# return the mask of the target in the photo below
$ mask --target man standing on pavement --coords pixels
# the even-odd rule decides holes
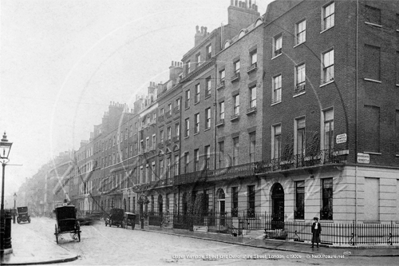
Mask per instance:
[[[320,240],[321,226],[319,222],[317,217],[314,217],[314,222],[313,222],[311,230],[312,234],[312,248],[314,248],[314,244],[316,241],[317,247],[318,249],[319,247]]]

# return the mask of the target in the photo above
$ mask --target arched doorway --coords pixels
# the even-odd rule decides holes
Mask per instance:
[[[225,194],[223,189],[218,189],[217,194],[218,203],[217,201],[218,206],[217,207],[217,211],[219,212],[220,218],[219,222],[221,226],[225,226],[225,213],[226,215],[225,206]]]
[[[272,229],[284,229],[284,190],[280,183],[275,183],[272,188],[271,190],[272,208]]]
[[[158,209],[159,215],[162,215],[163,211],[163,199],[162,195],[159,195],[158,198]]]

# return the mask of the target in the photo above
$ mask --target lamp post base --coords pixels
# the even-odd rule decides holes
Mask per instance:
[[[0,250],[0,256],[2,257],[6,255],[12,254],[13,253],[13,249],[11,248],[7,248],[9,249]]]
[[[11,236],[11,213],[8,211],[3,210],[1,213],[0,218],[0,232],[1,236],[0,241],[0,255],[12,253]]]

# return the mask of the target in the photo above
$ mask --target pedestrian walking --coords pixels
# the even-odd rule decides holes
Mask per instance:
[[[317,248],[319,248],[320,238],[320,234],[322,229],[317,217],[314,217],[314,222],[313,222],[311,230],[312,234],[312,248],[314,248],[314,244],[316,241]]]

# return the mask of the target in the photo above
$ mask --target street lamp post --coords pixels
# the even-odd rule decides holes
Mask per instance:
[[[15,192],[13,198],[14,196],[14,205],[13,218],[13,222],[15,225],[16,215],[16,203],[17,195]]]
[[[3,137],[0,142],[0,159],[2,166],[2,192],[1,196],[0,225],[1,229],[0,254],[2,256],[7,253],[12,253],[11,236],[11,216],[9,212],[6,213],[4,209],[4,200],[5,178],[5,167],[9,160],[8,157],[11,149],[12,143],[8,142],[6,133],[4,133]]]

